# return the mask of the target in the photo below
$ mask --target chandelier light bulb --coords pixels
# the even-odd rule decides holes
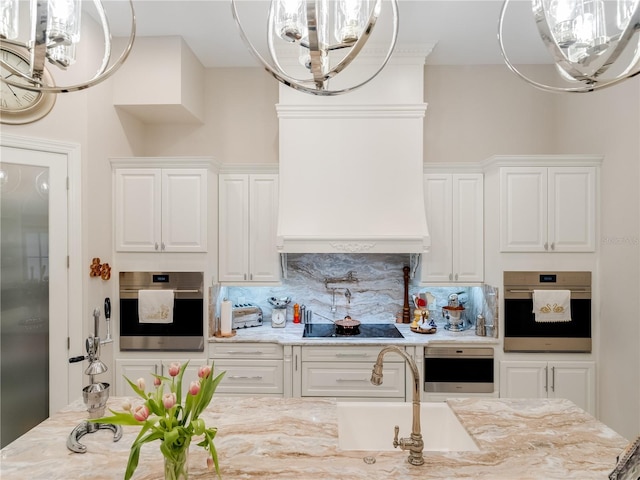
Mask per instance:
[[[640,23],[640,0],[532,0],[532,13],[540,37],[553,59],[558,73],[559,85],[552,85],[539,82],[521,73],[507,55],[503,33],[506,13],[510,0],[504,0],[499,20],[498,39],[502,55],[508,68],[521,78],[530,84],[545,91],[556,92],[584,93],[611,86],[640,73],[640,54],[639,35],[637,27]]]

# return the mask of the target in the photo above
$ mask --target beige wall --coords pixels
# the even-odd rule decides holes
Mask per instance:
[[[536,154],[555,153],[554,142],[554,97],[531,87],[509,72],[505,65],[493,66],[427,66],[425,70],[425,101],[428,105],[425,120],[425,162],[478,162],[497,154]]]
[[[605,157],[601,171],[600,238],[598,243],[600,276],[596,279],[600,294],[599,359],[597,376],[599,393],[598,401],[601,420],[610,425],[630,440],[638,435],[640,423],[640,325],[637,313],[640,309],[640,195],[638,187],[640,176],[640,82],[637,78],[612,88],[586,95],[563,96],[558,100],[557,118],[562,140],[559,145],[568,151],[602,153]]]
[[[275,107],[278,100],[278,83],[259,68],[229,68],[206,70],[205,89],[205,124],[181,124],[147,125],[144,130],[145,148],[143,155],[150,156],[173,155],[209,155],[224,163],[278,163],[278,125]]]
[[[601,244],[598,283],[602,293],[600,301],[602,322],[598,379],[600,383],[599,410],[602,420],[627,437],[632,438],[640,432],[639,321],[640,262],[638,252],[640,200],[638,196],[639,168],[640,80],[635,79],[603,93],[585,95],[559,96],[540,92],[518,80],[502,66],[457,67],[428,65],[425,69],[425,101],[429,104],[425,121],[425,162],[479,162],[495,154],[602,153],[606,156],[602,170],[601,221],[602,238],[624,239],[621,244]],[[112,105],[111,82],[80,93],[60,95],[53,111],[48,117],[32,125],[15,127],[3,126],[3,132],[79,143],[83,147],[83,257],[88,269],[92,256],[100,256],[105,261],[111,260],[112,249],[110,156],[132,156],[205,155],[224,163],[275,163],[278,158],[278,125],[275,107],[278,96],[278,83],[260,68],[207,69],[205,83],[205,120],[203,124],[143,124],[129,113],[116,110]],[[83,295],[87,326],[93,305],[101,305],[104,296],[116,297],[116,281],[89,280],[87,274]],[[575,263],[580,257],[573,257],[568,264]]]

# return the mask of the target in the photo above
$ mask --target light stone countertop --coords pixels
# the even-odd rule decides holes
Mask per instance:
[[[332,479],[358,480],[397,479],[481,479],[502,480],[605,479],[616,465],[616,457],[621,454],[628,442],[622,437],[567,400],[555,399],[514,400],[510,399],[451,399],[448,403],[481,450],[477,452],[425,452],[425,465],[417,467],[407,464],[407,451],[374,452],[343,451],[338,448],[336,399],[237,397],[215,397],[203,416],[208,426],[217,426],[219,430],[215,440],[223,479],[327,480]],[[1,450],[0,476],[3,480],[74,479],[98,480],[123,478],[130,446],[139,431],[139,427],[124,427],[124,438],[114,444],[111,432],[104,430],[83,436],[81,441],[89,450],[84,454],[71,453],[66,447],[67,436],[77,424],[86,418],[85,406],[78,400]],[[134,480],[159,480],[162,476],[162,460],[158,441],[143,445]],[[190,450],[190,479],[216,479],[215,474],[206,470],[206,454],[193,440]],[[123,398],[110,398],[109,407],[119,410]],[[375,456],[375,464],[365,464],[363,458],[368,455]]]
[[[433,334],[419,334],[410,330],[410,324],[393,323],[405,338],[361,338],[357,336],[346,336],[330,338],[303,338],[304,325],[288,322],[285,328],[272,328],[268,321],[263,326],[238,329],[234,336],[222,338],[218,337],[209,337],[209,343],[222,342],[261,342],[278,343],[284,345],[383,345],[392,344],[402,346],[426,345],[467,344],[477,346],[490,345],[499,345],[499,339],[488,336],[477,336],[473,328],[458,332],[452,332],[445,329],[442,324],[438,324],[437,332]]]

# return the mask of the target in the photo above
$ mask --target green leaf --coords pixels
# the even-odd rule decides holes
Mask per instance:
[[[146,400],[148,397],[145,391],[141,390],[136,383],[133,382],[125,376],[123,376],[125,379],[136,393],[137,394],[142,398]]]
[[[140,452],[141,444],[135,443],[135,441],[131,448],[124,480],[130,480],[138,465]]]
[[[182,403],[182,386],[183,376],[187,367],[190,361],[186,361],[181,367],[180,371],[177,378],[177,382],[176,393],[177,403],[180,404]]]

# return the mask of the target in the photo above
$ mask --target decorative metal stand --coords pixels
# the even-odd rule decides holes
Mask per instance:
[[[100,340],[98,336],[98,325],[100,313],[100,308],[94,309],[95,335],[86,339],[86,344],[87,356],[73,357],[69,359],[70,364],[88,359],[89,365],[84,373],[90,377],[90,384],[83,388],[83,399],[89,413],[89,419],[95,419],[104,416],[105,409],[109,395],[109,384],[104,382],[96,383],[95,376],[105,372],[109,369],[103,362],[99,360],[98,353],[100,344]],[[67,439],[67,446],[69,450],[78,453],[85,453],[87,450],[86,446],[80,443],[79,439],[87,433],[93,433],[101,429],[107,429],[113,431],[114,435],[113,439],[114,443],[122,437],[122,428],[118,425],[85,421],[75,427]]]

